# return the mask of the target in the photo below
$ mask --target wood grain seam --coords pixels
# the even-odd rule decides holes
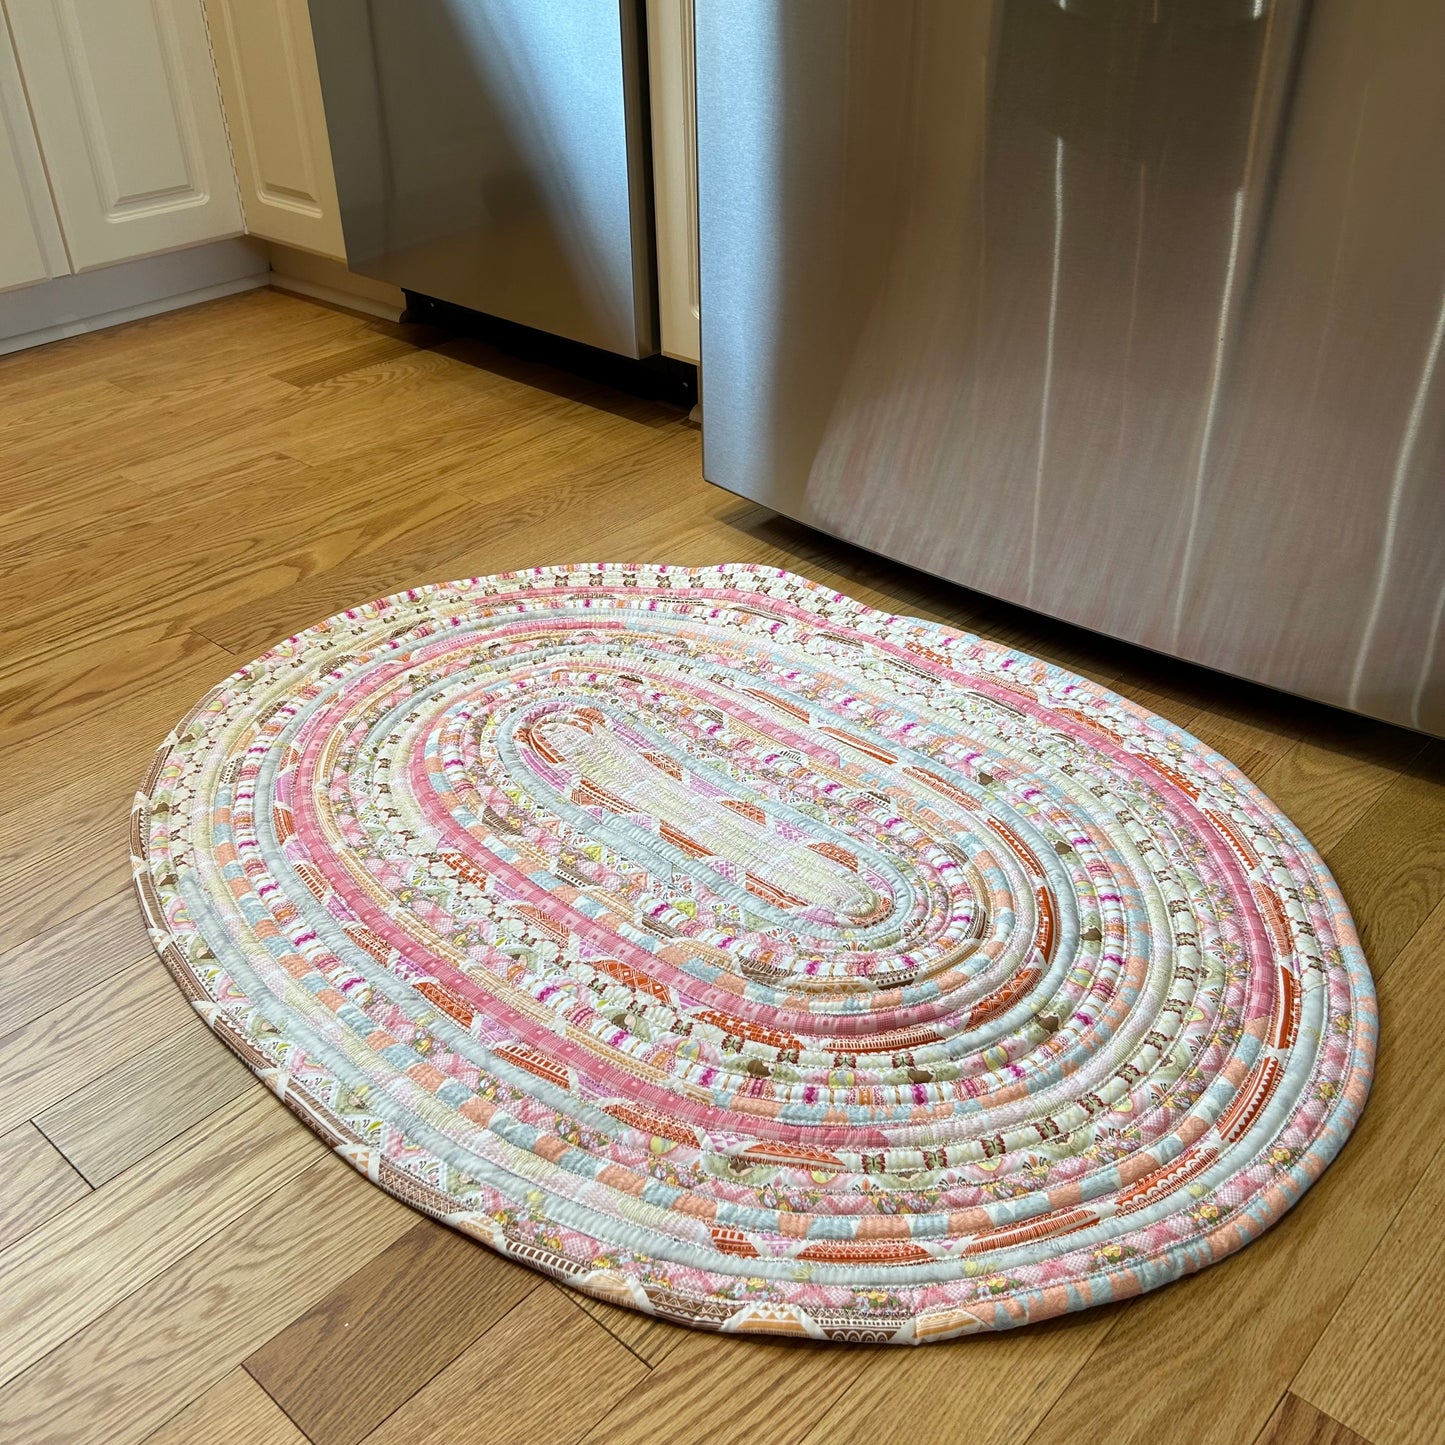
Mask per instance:
[[[548,1283],[546,1277],[539,1274],[533,1287],[529,1289],[507,1310],[493,1321],[450,1359],[419,1384],[411,1393],[384,1416],[373,1422],[358,1445],[366,1445],[366,1441],[377,1435],[391,1418],[407,1407],[410,1403],[467,1353],[474,1348],[528,1301],[543,1287]],[[599,1324],[588,1316],[589,1322]]]
[[[75,1162],[65,1152],[61,1147],[45,1130],[39,1120],[39,1113],[35,1116],[33,1116],[26,1122],[37,1131],[64,1161],[70,1170],[78,1176],[87,1186],[87,1187],[93,1194],[99,1186],[89,1180]],[[80,1092],[80,1090],[75,1090],[66,1098],[73,1097],[74,1093]],[[136,1163],[142,1162],[137,1159]],[[118,1174],[115,1178],[120,1178]]]
[[[548,1280],[556,1292],[591,1323],[601,1328],[641,1363],[647,1371],[651,1371],[655,1366],[637,1352],[629,1343],[620,1336],[603,1320],[593,1315],[585,1309],[564,1289],[557,1286],[555,1281]]]
[[[1357,1283],[1369,1268],[1371,1262],[1384,1247],[1400,1218],[1406,1211],[1416,1192],[1421,1189],[1434,1166],[1445,1154],[1445,1142],[1442,1142],[1421,1168],[1414,1182],[1382,1228],[1358,1269],[1350,1277],[1342,1291],[1335,1309],[1304,1353],[1282,1396],[1293,1393],[1323,1414],[1328,1414],[1308,1394],[1296,1389],[1296,1383],[1304,1372],[1315,1351],[1342,1313]],[[1335,1421],[1346,1428],[1353,1429],[1342,1421]],[[1271,1406],[1271,1417],[1278,1405]]]
[[[1266,1435],[1291,1396],[1307,1405],[1332,1426],[1370,1445],[1375,1445],[1372,1440],[1321,1408],[1305,1396],[1295,1393],[1292,1385],[1285,1388],[1275,1402],[1271,1405],[1259,1430],[1251,1441],[1251,1445],[1270,1445],[1271,1436]]]
[[[868,1370],[868,1361],[866,1357],[856,1373],[845,1379],[808,1424],[801,1425],[799,1433],[795,1438],[792,1445],[802,1445],[820,1422],[826,1420],[835,1405],[858,1384]],[[856,1349],[861,1353],[865,1351],[876,1352],[879,1346],[844,1346],[845,1349]],[[832,1343],[820,1346],[826,1349],[838,1348]],[[903,1348],[917,1348],[911,1346]]]
[[[158,1272],[143,1279],[111,1300],[103,1310],[89,1318],[77,1329],[54,1343],[0,1385],[0,1397],[8,1392],[57,1352],[67,1347],[77,1336],[106,1318],[123,1304],[209,1245],[214,1238],[249,1215],[273,1194],[319,1162],[315,1160],[293,1173],[278,1176],[270,1186],[256,1193],[249,1204],[234,1215],[223,1219],[196,1239],[190,1248],[178,1254]],[[185,1409],[220,1379],[205,1381],[194,1397],[186,1402]],[[199,1121],[180,1137],[184,1137],[208,1122],[213,1115]],[[98,1195],[101,1191],[92,1189],[83,1199]],[[171,1139],[165,1148],[177,1142]]]
[[[21,1242],[37,1229],[94,1192],[95,1188],[44,1132],[30,1119],[16,1126],[15,1130],[7,1131],[5,1137],[21,1129],[32,1128],[60,1159],[66,1170],[78,1180],[85,1192],[68,1200],[64,1204],[48,1213],[39,1215],[17,1234],[8,1234],[4,1239],[3,1248],[8,1250],[12,1246]],[[0,1179],[0,1186],[8,1184],[9,1179]]]
[[[156,1424],[136,1445],[145,1445],[161,1436],[177,1419],[195,1406],[211,1390],[217,1387],[227,1377],[223,1374],[219,1379],[208,1383],[201,1390]],[[305,1439],[310,1439],[288,1414],[286,1417]],[[267,1393],[267,1399],[285,1414],[284,1408]]]
[[[197,624],[189,624],[189,630],[223,652],[229,657],[236,658],[241,655],[238,651],[229,647],[205,631],[203,625]]]
[[[165,1036],[140,1053],[118,1062],[112,1069],[47,1105],[28,1120],[74,1171],[93,1190],[102,1188],[152,1157],[191,1129],[208,1122],[233,1103],[244,1093],[257,1086],[269,1093],[252,1072],[244,1068],[237,1071],[235,1090],[216,1103],[215,1107],[169,1137],[134,1157],[121,1169],[98,1182],[91,1179],[79,1162],[69,1155],[61,1141],[47,1132],[43,1119],[65,1103],[99,1084],[110,1074],[135,1062],[140,1056],[195,1030],[195,1025],[189,1023],[186,1028]],[[234,1066],[228,1055],[222,1065],[229,1072]],[[201,1036],[216,1038],[212,1031]]]
[[[88,983],[81,993],[29,1017],[0,1032],[0,1048],[16,1033],[30,1026],[57,1008],[67,1006],[89,989],[105,983],[134,964],[136,960],[117,961],[107,972]],[[74,923],[76,914],[68,918],[48,925],[39,932],[0,951],[0,957],[6,957],[41,945],[53,934],[59,933]],[[121,899],[133,897],[134,885],[128,882],[124,887],[87,906],[93,908],[118,904]],[[140,923],[140,914],[137,906],[136,919]],[[142,779],[137,778],[137,787]]]
[[[1075,1381],[1109,1340],[1119,1324],[1116,1319],[1111,1321],[1094,1345],[1080,1360],[1076,1368],[1060,1381],[1059,1387],[1046,1410],[1041,1415],[1021,1445],[1029,1445],[1043,1429],[1053,1412],[1065,1397]]]
[[[1287,1385],[1269,1406],[1264,1419],[1255,1435],[1251,1439],[1250,1445],[1266,1445],[1265,1438],[1265,1432],[1269,1430],[1271,1425],[1291,1391],[1292,1385]]]
[[[46,1132],[40,1122],[40,1114],[33,1117],[28,1121],[65,1160],[68,1166],[84,1180],[93,1192],[105,1188],[122,1179],[133,1170],[175,1143],[193,1130],[208,1124],[219,1114],[234,1104],[239,1097],[253,1085],[258,1086],[262,1092],[270,1096],[270,1092],[252,1075],[235,1094],[218,1104],[216,1108],[204,1115],[182,1131],[135,1158],[122,1169],[99,1185],[91,1184],[77,1164],[67,1155],[61,1145]],[[57,1104],[65,1100],[57,1100],[48,1106],[41,1113],[47,1112]],[[65,1098],[72,1097],[83,1090],[75,1090]],[[252,1206],[248,1206],[242,1214],[247,1213]],[[259,1194],[258,1200],[268,1196]],[[121,1063],[130,1062],[124,1059]]]
[[[314,1438],[305,1430],[301,1424],[286,1408],[285,1404],[272,1394],[250,1369],[248,1360],[241,1360],[238,1365],[271,1402],[279,1409],[285,1417],[296,1429],[304,1439],[310,1441]],[[200,1399],[204,1391],[185,1403],[175,1414],[178,1415],[195,1404],[196,1400]],[[159,1433],[164,1426],[158,1426],[156,1430],[146,1437],[148,1440]],[[279,1334],[286,1328],[290,1328],[289,1324],[281,1327],[275,1334]],[[165,1423],[168,1424],[176,1417],[171,1415]],[[299,1319],[306,1311],[302,1311],[295,1317]],[[143,1440],[139,1445],[146,1445]]]

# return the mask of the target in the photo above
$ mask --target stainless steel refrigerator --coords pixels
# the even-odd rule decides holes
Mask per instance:
[[[838,536],[980,590],[1186,659],[1427,731],[1445,733],[1445,380],[1445,5],[1427,0],[696,0],[704,460],[707,478]]]

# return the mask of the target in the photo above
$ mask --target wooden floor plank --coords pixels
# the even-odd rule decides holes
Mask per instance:
[[[1445,1151],[1442,1147],[1309,1356],[1292,1385],[1294,1392],[1378,1445],[1424,1445],[1445,1435],[1438,1384],[1445,1380],[1445,1334],[1440,1327],[1440,1300],[1445,1290],[1445,1240],[1439,1224],[1445,1213]]]
[[[0,1137],[0,1251],[90,1192],[89,1185],[33,1125],[23,1124]]]
[[[311,473],[305,464],[276,450],[257,449],[254,454],[216,453],[206,447],[177,468],[171,455],[162,463],[96,471],[59,491],[49,488],[24,506],[12,506],[0,515],[0,567],[7,568],[61,559],[74,549],[78,536],[93,542],[126,533],[144,537],[162,507],[173,517],[213,507],[217,485],[243,486],[263,494],[266,489],[295,482]]]
[[[143,407],[137,414],[154,416],[159,409],[187,405],[193,410],[225,403],[241,392],[277,397],[294,396],[295,389],[268,377],[281,354],[293,365],[335,354],[369,333],[369,321],[310,306],[288,315],[285,301],[278,306],[273,293],[255,292],[190,309],[183,319],[186,343],[178,346],[176,326],[132,324],[123,332],[96,333],[77,348],[63,343],[3,359],[9,365],[0,365],[0,409],[28,409],[43,414],[47,399],[53,403],[82,386],[102,382]],[[114,451],[92,450],[90,462],[111,461],[145,438],[119,433]],[[85,421],[84,412],[71,419]]]
[[[300,407],[300,392],[268,379],[263,383],[245,381],[228,383],[221,395],[174,406],[130,397],[123,412],[91,419],[80,416],[70,425],[54,429],[54,433],[9,439],[0,456],[0,479],[9,507],[25,507],[48,496],[64,496],[71,488],[92,486],[100,475],[120,479],[128,470],[156,464],[171,455],[210,456],[222,447],[239,457],[275,451],[256,422],[267,413],[288,414]]]
[[[588,1314],[650,1367],[656,1365],[683,1337],[686,1328],[657,1318],[616,1306],[554,1283],[576,1306]]]
[[[130,805],[125,796],[113,791],[95,792],[77,778],[46,796],[30,799],[19,809],[0,818],[0,950],[8,951],[62,925],[113,896],[132,881],[128,855],[128,821]],[[0,1078],[5,1074],[5,1060],[0,1056]]]
[[[883,1353],[882,1348],[817,1346],[810,1343],[751,1337],[726,1337],[686,1330],[662,1359],[585,1437],[588,1445],[625,1441],[630,1445],[671,1445],[677,1441],[719,1438],[743,1441],[800,1441],[818,1424],[833,1404]]]
[[[1340,842],[1369,811],[1398,777],[1400,768],[1413,762],[1427,745],[1424,737],[1390,728],[1387,747],[1357,752],[1303,740],[1293,750],[1277,758],[1259,780],[1264,791],[1328,859]],[[1389,761],[1379,761],[1382,752]]]
[[[156,748],[172,726],[214,684],[233,671],[237,661],[217,645],[192,632],[134,627],[25,667],[17,661],[0,686],[0,742],[12,788],[0,796],[0,948],[9,949],[96,906],[130,886],[127,837],[129,804]]]
[[[198,349],[150,345],[116,382],[136,394],[161,402],[193,399],[197,390],[207,391],[218,384],[271,376],[281,355],[293,367],[343,354],[382,333],[374,319],[327,307],[308,305],[282,293],[264,291],[231,300],[229,305],[214,304],[202,310],[204,354],[196,355]]]
[[[50,418],[83,387],[99,384],[137,402],[141,409],[128,414],[153,417],[158,409],[188,403],[195,409],[243,391],[251,393],[260,379],[272,396],[295,391],[265,375],[281,355],[294,364],[344,349],[365,333],[368,322],[258,291],[192,308],[182,317],[159,317],[0,358],[0,427],[7,416]],[[117,429],[114,448],[92,447],[87,468],[73,472],[82,477],[99,464],[114,464],[137,439]],[[85,424],[86,413],[75,410],[68,420]],[[69,461],[80,461],[80,452],[70,451]],[[34,436],[33,430],[17,431],[16,436]]]
[[[587,476],[559,480],[540,492],[532,481],[499,491],[481,512],[464,500],[459,511],[416,527],[385,550],[371,549],[275,591],[270,596],[199,617],[194,625],[203,633],[240,657],[250,657],[272,642],[357,602],[422,584],[547,563],[608,548],[595,520],[600,510],[655,529],[672,509],[680,515],[691,508],[688,500],[677,496],[677,486],[695,458],[676,454],[654,462],[646,479],[626,470],[600,478]],[[536,541],[539,532],[548,537],[544,545]]]
[[[144,929],[132,885],[127,881],[123,888],[58,927],[20,943],[0,955],[0,1039],[7,1038],[26,1025],[136,964],[150,964],[155,952]],[[0,1055],[0,1073],[5,1061]]]
[[[144,957],[0,1039],[0,1131],[32,1117],[193,1021],[194,1013],[156,958]]]
[[[110,380],[100,380],[71,387],[63,387],[32,397],[28,403],[11,401],[3,420],[5,447],[0,456],[0,479],[17,480],[29,472],[32,459],[40,456],[51,462],[58,451],[72,449],[78,431],[128,430],[126,423],[136,423],[148,411],[144,403]],[[26,499],[24,486],[15,490],[6,489],[9,504]],[[113,461],[101,461],[101,470],[113,470]]]
[[[1104,1309],[1027,1329],[977,1337],[915,1351],[891,1350],[879,1353],[805,1436],[805,1445],[872,1445],[892,1437],[900,1425],[899,1399],[927,1402],[926,1429],[934,1440],[967,1440],[970,1445],[1010,1445],[1025,1440],[1108,1333],[1117,1310]]]
[[[328,476],[307,475],[307,486],[282,503],[263,507],[258,498],[237,494],[228,508],[214,507],[202,517],[180,519],[171,535],[156,534],[141,547],[124,530],[74,551],[63,570],[48,566],[16,569],[11,581],[21,595],[8,622],[16,646],[34,657],[60,657],[140,623],[160,621],[182,629],[196,616],[288,584],[362,551],[388,546],[410,530],[450,513],[462,519],[466,503],[448,492],[379,496],[373,483],[346,494],[328,484]]]
[[[164,314],[0,358],[0,397],[8,401],[44,395],[61,383],[109,379],[142,395],[194,375],[235,375],[254,357],[274,367],[278,353],[293,357],[320,337],[354,336],[365,329],[368,321],[272,290],[257,290],[187,308],[183,316]]]
[[[310,387],[348,373],[413,353],[418,349],[413,343],[398,336],[360,333],[356,343],[330,355],[289,364],[267,373],[274,379],[298,388]]]
[[[190,1249],[73,1334],[0,1391],[0,1437],[9,1443],[103,1438],[107,1445],[138,1441],[235,1371],[244,1357],[412,1225],[411,1211],[372,1187],[334,1154],[322,1156],[268,1193],[247,1199],[250,1206],[214,1233],[194,1232]],[[350,1370],[344,1366],[331,1377],[332,1388],[342,1394],[351,1387]],[[88,1433],[88,1422],[106,1421],[103,1437]],[[196,1445],[209,1445],[209,1436],[194,1436]]]
[[[238,1099],[102,1189],[93,1192],[0,1253],[0,1383],[9,1381],[162,1271],[315,1160],[324,1148],[285,1108],[258,1088]]]
[[[0,802],[0,817],[14,811],[22,799],[109,764],[115,777],[127,772],[138,782],[150,756],[173,725],[208,689],[235,669],[236,658],[195,632],[158,625],[68,652],[63,658],[16,668],[0,687],[0,746],[5,749],[9,789]],[[117,696],[124,696],[124,706],[116,707]]]
[[[516,412],[549,404],[532,392],[450,360],[431,350],[383,362],[315,387],[299,390],[289,406],[272,408],[269,415],[256,418],[236,433],[242,441],[265,438],[299,460],[321,466],[369,452],[377,436],[386,436],[393,447],[408,441],[424,447],[456,425],[511,425]],[[368,427],[358,428],[358,415],[368,415]]]
[[[174,1416],[146,1439],[145,1445],[270,1445],[307,1445],[306,1438],[284,1413],[244,1371],[237,1369],[227,1375],[197,1400]]]
[[[1288,1393],[1258,1438],[1255,1445],[1382,1445],[1382,1442],[1371,1442],[1292,1393]]]
[[[369,1445],[411,1445],[422,1439],[484,1440],[489,1445],[571,1445],[608,1414],[613,1404],[647,1373],[644,1365],[591,1318],[575,1307],[559,1290],[535,1289],[469,1348],[366,1438]],[[633,1437],[614,1433],[609,1439],[630,1441]]]
[[[1121,1445],[1153,1445],[1187,1420],[1192,1443],[1251,1441],[1321,1336],[1427,1166],[1445,1130],[1445,1097],[1430,1070],[1419,1065],[1445,1029],[1445,1000],[1438,988],[1439,960],[1445,952],[1445,906],[1439,908],[1399,957],[1380,984],[1382,1050],[1370,1103],[1352,1139],[1323,1177],[1281,1221],[1242,1251],[1205,1271],[1132,1302],[1118,1313],[1098,1351],[1028,1438],[1028,1445],[1073,1445],[1081,1421],[1110,1421],[1110,1439]]]
[[[253,1076],[195,1015],[184,1026],[38,1114],[34,1123],[90,1185],[98,1187],[215,1112],[247,1089],[260,1087]]]
[[[545,1284],[541,1276],[440,1225],[422,1218],[362,1269],[354,1273],[246,1360],[245,1367],[316,1445],[356,1445],[530,1293]]]
[[[1445,895],[1445,744],[1432,740],[1329,851],[1327,860],[1353,911],[1372,970],[1380,977]]]

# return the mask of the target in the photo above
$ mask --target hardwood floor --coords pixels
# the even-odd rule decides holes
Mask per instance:
[[[684,1442],[1026,1442],[1421,1442],[1445,1438],[1445,1245],[1445,1084],[1434,1060],[1445,1031],[1445,745],[1152,656],[936,582],[787,523],[700,480],[699,435],[680,415],[457,341],[262,290],[0,360],[0,1116],[0,1440],[129,1442]],[[1142,1299],[1013,1333],[908,1351],[828,1348],[696,1334],[579,1297],[415,1215],[354,1174],[243,1071],[186,1006],[148,945],[128,878],[126,812],[154,745],[201,693],[270,642],[346,605],[423,581],[593,558],[696,564],[750,559],[791,567],[873,603],[978,630],[1088,673],[1176,720],[1239,762],[1319,845],[1356,913],[1380,988],[1383,1041],[1375,1092],[1355,1140],[1294,1212],[1240,1256]]]

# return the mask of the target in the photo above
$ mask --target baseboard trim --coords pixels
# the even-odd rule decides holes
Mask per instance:
[[[270,280],[268,273],[262,272],[90,316],[77,318],[17,335],[0,338],[0,356],[63,339],[92,332],[265,286]]]
[[[403,308],[389,305],[355,293],[273,271],[266,279],[273,288],[369,315],[392,322],[400,321]]]

